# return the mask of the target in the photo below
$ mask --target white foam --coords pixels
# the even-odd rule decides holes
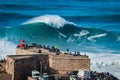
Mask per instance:
[[[58,31],[59,35],[66,38],[67,36],[64,34]]]
[[[70,36],[67,40],[67,42],[74,42],[75,40],[71,37]]]
[[[104,34],[99,34],[92,36],[88,37],[88,40],[93,41],[94,38],[99,38],[103,37],[107,35],[107,33],[102,33]]]
[[[5,55],[10,55],[15,54],[15,51],[16,45],[8,41],[7,42],[7,38],[2,38],[4,39],[0,39],[0,59],[3,59],[7,56]]]
[[[81,30],[83,31],[79,32],[79,34],[75,33],[77,34],[74,34],[74,36],[79,37],[84,36],[90,33],[88,32],[90,31],[85,30]]]
[[[57,28],[63,27],[65,24],[74,24],[74,23],[67,21],[63,18],[57,15],[42,15],[44,16],[39,16],[31,19],[23,23],[24,24],[29,24],[39,22],[43,22],[49,25],[50,26]]]
[[[113,54],[107,53],[109,54],[106,53],[96,54],[83,52],[86,53],[88,56],[89,54],[89,56],[91,60],[91,70],[101,72],[108,72],[112,74],[118,78],[120,79],[120,68],[119,70],[120,66],[120,54]]]

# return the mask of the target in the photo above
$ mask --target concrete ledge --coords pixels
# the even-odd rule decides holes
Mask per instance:
[[[33,54],[37,54],[39,53],[32,51],[27,50],[29,49],[24,49],[16,48],[16,54],[19,55],[26,55]]]

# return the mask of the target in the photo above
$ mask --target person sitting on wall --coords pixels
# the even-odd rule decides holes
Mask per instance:
[[[20,44],[19,47],[19,48],[24,49],[26,48],[25,40],[23,39],[22,39]]]

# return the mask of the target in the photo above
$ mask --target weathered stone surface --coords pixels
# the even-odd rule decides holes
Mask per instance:
[[[10,74],[9,74],[3,73],[5,74],[0,74],[0,80],[11,80],[12,79],[12,75]]]
[[[48,62],[47,58],[48,59],[47,55],[10,55],[12,56],[7,56],[7,65],[6,63],[7,67],[7,70],[6,68],[7,72],[8,73],[12,74],[12,80],[26,80],[28,75],[31,75],[31,71],[33,70],[37,70],[40,71],[40,62],[42,62],[43,70],[44,72],[44,66],[48,66],[48,63],[47,60]]]
[[[5,69],[6,65],[5,67],[6,64],[6,61],[4,60],[0,60],[0,74],[3,73],[7,72],[6,71],[6,67]]]
[[[24,49],[16,48],[16,54],[19,55],[26,55],[35,54],[39,54],[33,51],[28,51],[31,49],[28,50]],[[38,51],[38,50],[39,49],[35,50]]]
[[[77,56],[69,56],[65,55],[63,56],[50,56],[49,59],[49,66],[51,69],[52,67],[51,71],[53,74],[55,71],[60,74],[65,74],[70,71],[78,71],[79,69],[83,69],[90,70],[90,59],[89,59],[85,57]],[[52,70],[53,68],[54,70],[54,72]]]

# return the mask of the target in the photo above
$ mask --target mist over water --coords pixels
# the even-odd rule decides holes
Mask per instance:
[[[42,43],[52,46],[56,46],[62,50],[66,50],[68,47],[72,52],[76,51],[80,51],[82,55],[83,54],[85,53],[89,55],[91,59],[91,69],[101,71],[108,71],[120,78],[120,71],[118,70],[120,66],[120,30],[120,1],[118,0],[100,0],[102,1],[94,0],[87,1],[83,0],[71,0],[67,1],[61,0],[53,0],[55,1],[47,0],[43,1],[43,0],[11,0],[0,0],[0,59],[5,58],[6,54],[7,55],[15,54],[15,50],[16,46],[20,43],[21,38],[24,38],[27,44],[30,44],[34,42],[41,44]]]

